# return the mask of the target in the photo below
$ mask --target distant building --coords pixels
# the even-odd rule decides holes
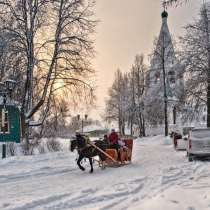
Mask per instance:
[[[145,98],[146,96],[146,105],[149,109],[149,105],[154,107],[150,110],[150,115],[157,116],[157,120],[164,116],[164,83],[163,68],[165,68],[166,87],[167,91],[168,111],[168,123],[171,124],[175,121],[179,120],[180,116],[178,115],[177,106],[179,100],[180,100],[184,90],[183,69],[175,54],[174,48],[170,32],[169,31],[167,20],[168,16],[168,12],[164,11],[161,16],[162,16],[162,24],[161,28],[160,33],[156,42],[155,49],[151,59],[150,66],[147,76],[146,80],[146,84],[147,88]],[[152,109],[154,113],[151,113]]]

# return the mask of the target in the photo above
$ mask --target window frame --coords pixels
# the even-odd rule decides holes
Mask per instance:
[[[3,107],[3,109],[1,109],[0,118],[0,134],[10,134],[10,128],[9,117],[9,113],[7,109],[6,111]],[[3,117],[3,110],[5,112],[4,127],[2,127]],[[4,131],[3,128],[4,130],[7,123],[7,131]],[[7,118],[6,116],[7,114]]]

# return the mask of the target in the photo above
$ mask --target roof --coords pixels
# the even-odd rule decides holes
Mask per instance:
[[[16,106],[20,105],[19,102],[16,101],[11,99],[8,97],[7,98],[5,106],[6,105],[10,105],[13,106],[11,105]],[[0,96],[0,105],[4,105],[4,97],[2,96]]]
[[[89,126],[85,126],[83,129],[83,132],[86,133],[96,131],[103,131],[107,129],[99,125],[87,125]]]

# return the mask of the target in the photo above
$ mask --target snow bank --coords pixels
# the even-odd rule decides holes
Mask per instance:
[[[31,155],[37,155],[45,153],[53,152],[58,151],[68,151],[69,149],[70,143],[70,139],[56,138],[42,138],[39,143],[32,146],[31,147],[29,153]],[[7,157],[10,156],[20,156],[24,155],[24,146],[23,144],[13,143],[7,143]],[[0,143],[0,156],[2,156],[2,143]]]

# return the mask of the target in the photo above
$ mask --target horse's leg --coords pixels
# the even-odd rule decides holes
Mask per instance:
[[[85,156],[79,155],[79,157],[77,161],[77,164],[82,171],[86,170],[85,169],[83,166],[82,167],[80,163],[81,161],[84,157]]]
[[[89,160],[91,168],[90,173],[93,173],[93,165],[92,158],[90,156]]]
[[[99,153],[99,156],[101,164],[101,169],[105,169],[105,159],[106,159],[103,154]]]

